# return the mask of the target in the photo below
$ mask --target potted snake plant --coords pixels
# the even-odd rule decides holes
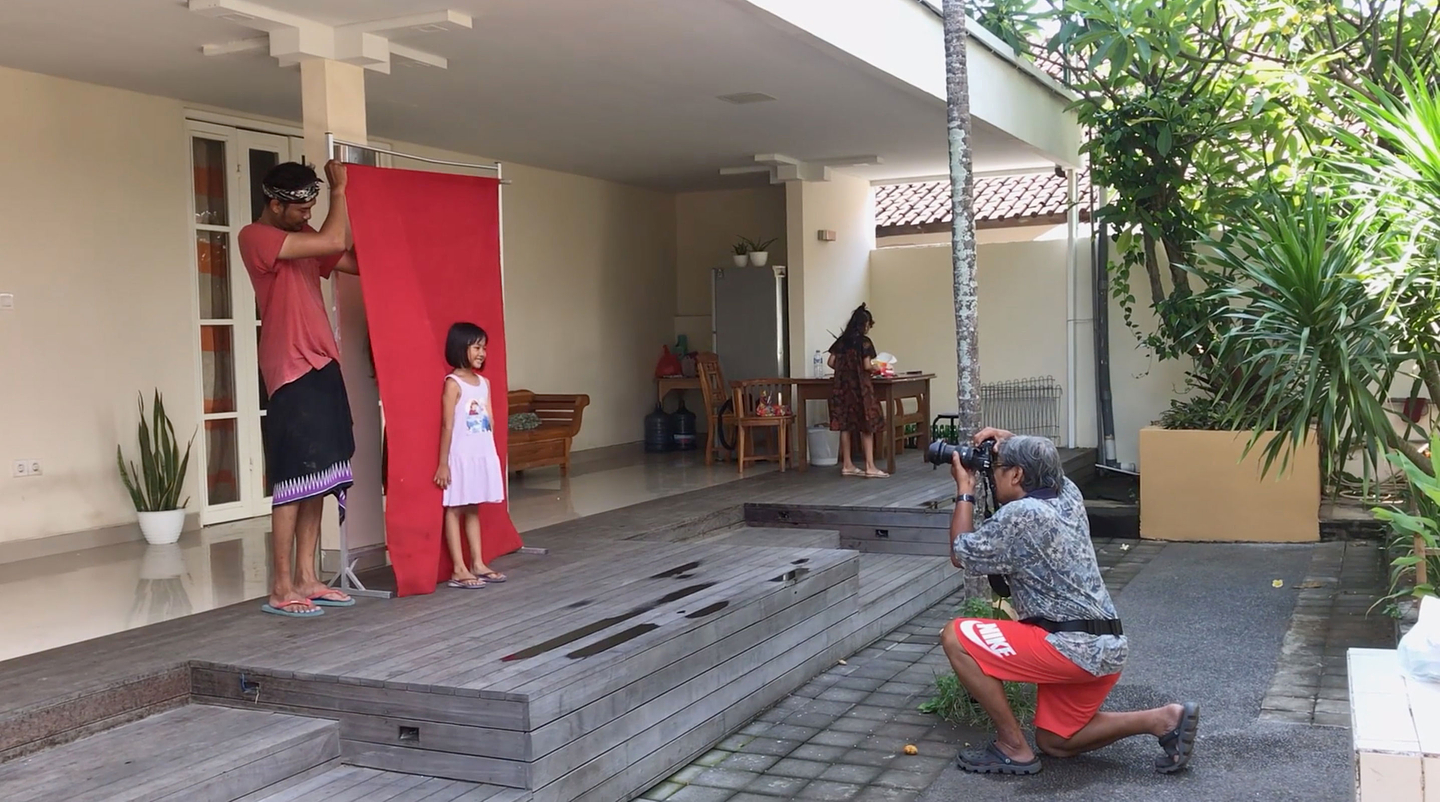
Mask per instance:
[[[749,248],[745,240],[741,239],[734,244],[732,251],[733,265],[738,268],[746,266],[748,259]]]
[[[180,496],[187,472],[194,435],[186,445],[183,457],[180,451],[173,426],[165,411],[162,397],[157,390],[148,416],[142,395],[138,400],[139,414],[138,434],[139,466],[133,460],[127,463],[121,448],[117,444],[117,462],[122,478],[137,512],[140,527],[146,541],[153,545],[173,544],[178,540],[184,526],[185,510],[188,500],[180,501]]]
[[[773,239],[761,240],[760,241],[747,239],[742,238],[741,242],[744,244],[748,252],[748,258],[751,265],[757,267],[767,267],[769,254],[767,249],[777,240]]]

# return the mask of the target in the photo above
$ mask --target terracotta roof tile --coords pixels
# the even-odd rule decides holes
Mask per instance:
[[[1065,176],[1049,173],[976,178],[975,184],[975,214],[977,226],[1024,224],[1026,220],[1063,216],[1067,212]],[[876,194],[876,225],[881,230],[941,225],[951,222],[951,204],[949,181],[930,181],[917,183],[880,186]],[[1088,174],[1082,171],[1079,177],[1081,217],[1088,217]]]

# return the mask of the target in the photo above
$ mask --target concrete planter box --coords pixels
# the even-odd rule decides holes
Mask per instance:
[[[1251,433],[1224,431],[1170,430],[1149,426],[1140,432],[1140,532],[1143,539],[1186,541],[1311,542],[1319,540],[1319,513],[1321,494],[1318,448],[1312,441],[1295,450],[1283,474],[1277,461],[1268,476],[1261,478],[1263,437],[1247,457],[1241,458]]]

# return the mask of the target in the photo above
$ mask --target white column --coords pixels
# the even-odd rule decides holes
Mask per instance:
[[[378,392],[371,368],[369,339],[358,277],[335,273],[328,288],[341,351],[341,366],[350,400],[357,451],[351,464],[356,481],[348,496],[347,538],[349,548],[353,550],[384,543],[384,527],[380,480],[380,420]],[[325,134],[331,132],[339,139],[360,143],[367,142],[364,75],[363,67],[326,59],[311,58],[301,61],[302,102],[306,160],[319,170],[328,159]],[[340,548],[337,516],[327,516],[322,534],[322,548],[328,551]],[[329,209],[316,209],[316,219],[322,219]],[[322,193],[320,206],[328,202],[328,194]]]
[[[1066,279],[1067,295],[1066,355],[1067,361],[1065,391],[1067,398],[1066,430],[1065,441],[1068,448],[1075,448],[1077,443],[1078,406],[1077,367],[1077,296],[1078,254],[1079,240],[1078,236],[1079,216],[1077,182],[1077,171],[1069,168],[1066,172],[1067,186],[1067,243]]]

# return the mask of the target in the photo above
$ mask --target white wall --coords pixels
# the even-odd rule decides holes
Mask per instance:
[[[136,392],[162,391],[178,435],[187,438],[197,425],[196,347],[192,319],[195,289],[188,224],[189,158],[180,102],[0,68],[0,188],[0,293],[14,293],[15,311],[0,313],[0,511],[0,542],[133,522],[133,509],[116,472],[116,443],[135,455]],[[12,478],[12,462],[19,459],[40,459],[45,474],[37,478]],[[194,467],[187,491],[196,493]]]
[[[875,246],[873,190],[868,181],[837,173],[827,182],[793,182],[787,185],[790,316],[791,375],[808,375],[814,350],[828,350],[855,307],[867,301],[870,287],[869,271],[870,253]],[[828,243],[817,239],[820,230],[836,231],[836,239]]]
[[[1066,305],[1064,228],[1046,227],[999,229],[1005,236],[978,245],[978,280],[982,382],[1049,374],[1066,385],[1065,337]],[[953,411],[956,378],[950,250],[948,242],[934,245],[877,248],[871,256],[871,298],[877,321],[875,344],[896,354],[903,368],[936,372],[934,410]],[[1138,430],[1154,421],[1184,389],[1184,366],[1175,361],[1159,362],[1143,349],[1125,325],[1117,302],[1109,302],[1111,369],[1118,461],[1138,462]],[[1096,446],[1093,333],[1087,228],[1082,226],[1076,285],[1076,327],[1077,355],[1075,385],[1077,444]],[[1146,332],[1154,329],[1154,317],[1141,307],[1136,316]],[[1061,419],[1065,420],[1071,388],[1066,387]]]
[[[786,196],[784,186],[767,186],[717,191],[680,193],[675,196],[675,214],[676,334],[687,334],[692,349],[711,348],[712,268],[733,266],[731,247],[740,236],[756,240],[776,239],[769,248],[771,264],[784,264],[787,255],[786,224]]]
[[[978,267],[980,369],[982,383],[1050,375],[1065,388],[1060,414],[1062,433],[1068,399],[1066,345],[1065,240],[1043,242],[981,245],[977,250]],[[933,412],[956,412],[956,359],[951,255],[948,244],[878,249],[872,254],[871,297],[877,323],[873,337],[878,348],[896,353],[901,368],[935,373]]]

